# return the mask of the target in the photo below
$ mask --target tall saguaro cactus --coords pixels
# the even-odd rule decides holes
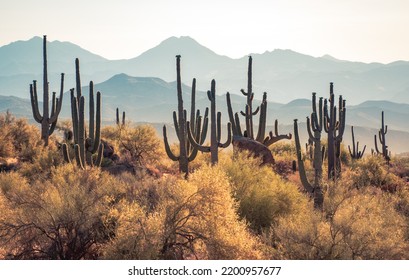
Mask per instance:
[[[47,62],[46,35],[44,35],[43,40],[43,115],[40,114],[39,109],[37,90],[37,85],[36,81],[33,81],[33,84],[30,84],[30,95],[31,103],[33,114],[35,121],[41,124],[41,138],[44,142],[44,146],[48,146],[49,141],[49,137],[53,132],[56,126],[58,116],[61,110],[63,97],[64,77],[63,72],[61,75],[61,79],[60,94],[59,98],[56,98],[56,92],[53,92],[52,99],[51,111],[49,111],[49,90],[48,73]]]
[[[74,96],[74,89],[71,89],[71,100],[72,118],[74,137],[74,144],[75,158],[78,165],[81,169],[85,169],[87,165],[90,166],[100,166],[103,158],[103,145],[101,142],[101,93],[97,91],[96,110],[95,109],[93,82],[91,81],[89,85],[89,116],[88,133],[86,133],[85,120],[85,97],[81,95],[81,84],[79,78],[79,62],[77,58],[76,63],[76,72],[77,96]],[[68,150],[68,145],[64,143],[63,146],[63,154],[66,162],[71,162]],[[98,154],[94,160],[93,156],[96,152]]]
[[[239,113],[233,113],[233,110],[231,102],[230,93],[228,92],[226,96],[229,118],[234,136],[247,137],[256,141],[268,147],[278,141],[285,139],[292,139],[292,134],[285,135],[287,134],[280,135],[278,132],[278,122],[276,119],[274,133],[270,131],[268,136],[265,138],[267,118],[267,93],[263,93],[263,99],[260,106],[253,110],[253,103],[254,94],[252,91],[252,57],[249,55],[248,70],[247,92],[242,89],[241,92],[247,99],[245,110],[240,112],[245,118],[245,124],[246,130],[242,133],[240,122]],[[256,135],[254,132],[253,116],[257,115],[260,111],[258,131]]]
[[[339,176],[341,171],[340,152],[340,148],[345,127],[346,112],[345,101],[340,95],[339,98],[339,103],[338,112],[335,103],[335,97],[333,87],[333,83],[330,83],[330,96],[329,100],[325,99],[324,104],[324,129],[328,136],[328,179],[334,179]],[[337,112],[338,114],[338,122],[337,119]]]
[[[197,149],[202,152],[211,152],[211,162],[213,165],[218,163],[218,148],[227,148],[230,144],[232,140],[231,129],[231,124],[227,123],[228,135],[227,139],[225,143],[221,143],[221,113],[218,111],[216,115],[216,84],[215,80],[212,80],[211,85],[211,90],[207,92],[208,98],[211,103],[210,118],[210,146],[201,145],[196,141],[191,129],[190,123],[187,121],[187,128],[189,140],[192,145]]]
[[[386,124],[385,126],[384,117],[384,111],[382,111],[381,118],[381,127],[378,133],[379,137],[379,141],[382,147],[382,150],[378,150],[377,137],[375,133],[374,138],[375,150],[377,154],[381,154],[384,158],[387,163],[389,164],[390,158],[388,147],[386,144],[386,135],[388,130],[388,126]]]
[[[176,155],[171,151],[167,136],[166,125],[163,126],[163,133],[165,149],[168,156],[171,160],[179,162],[179,171],[188,175],[189,171],[188,164],[196,158],[198,150],[190,144],[187,133],[187,112],[183,106],[180,60],[181,56],[177,54],[176,59],[177,85],[178,111],[173,111],[173,118],[176,134],[179,141],[179,155]],[[207,133],[208,119],[207,117],[208,113],[208,109],[206,109],[203,121],[203,127],[202,124],[202,118],[200,115],[200,110],[197,110],[195,115],[195,100],[196,80],[193,78],[192,86],[190,119],[189,126],[194,135],[196,142],[203,144]]]
[[[323,98],[319,98],[318,109],[316,102],[316,93],[312,93],[312,109],[311,118],[307,117],[307,129],[309,138],[309,142],[313,144],[314,148],[313,155],[314,181],[312,185],[308,180],[304,164],[299,137],[297,120],[294,120],[294,130],[297,158],[299,169],[300,178],[305,190],[314,198],[314,203],[315,207],[321,209],[323,204],[324,197],[321,185],[322,177],[322,168],[325,151],[325,147],[321,147],[321,136],[323,129],[323,122],[324,118],[323,113]]]
[[[366,146],[366,144],[361,152],[359,149],[359,141],[355,142],[354,127],[352,126],[351,125],[352,143],[352,151],[350,145],[348,145],[349,152],[351,156],[351,158],[356,159],[361,159],[365,152]]]

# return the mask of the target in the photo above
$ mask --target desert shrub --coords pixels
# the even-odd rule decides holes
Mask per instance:
[[[5,174],[0,174],[0,198],[2,213],[0,220],[0,243],[7,252],[6,258],[19,259],[93,259],[98,258],[101,245],[114,237],[116,225],[115,216],[111,215],[111,210],[120,198],[121,187],[112,177],[96,169],[84,170],[78,170],[69,164],[54,169],[50,180],[39,180],[29,184],[27,180],[17,173]]]
[[[155,128],[150,125],[138,125],[134,127],[125,127],[122,131],[120,142],[120,146],[122,151],[128,153],[133,161],[139,164],[156,164],[164,154],[163,152],[161,140],[157,136]]]
[[[36,154],[38,148],[42,146],[41,138],[38,130],[35,126],[28,124],[27,120],[23,119],[18,119],[14,118],[11,114],[7,113],[4,115],[0,116],[0,129],[2,132],[0,138],[0,157],[13,157],[17,158],[21,161],[28,161],[32,162]]]
[[[62,152],[54,147],[50,142],[48,147],[42,147],[44,146],[37,147],[36,153],[33,157],[32,162],[22,162],[18,170],[19,173],[28,179],[29,182],[33,182],[39,180],[48,180],[51,176],[54,169],[64,163]]]
[[[393,157],[390,163],[391,165],[390,171],[394,174],[401,178],[402,178],[407,182],[409,182],[409,157],[406,156],[402,157],[404,156],[400,157]]]
[[[210,167],[206,165],[192,173],[188,180],[167,181],[159,191],[161,199],[154,211],[150,211],[136,203],[129,203],[125,211],[120,211],[119,225],[117,238],[112,241],[106,252],[106,258],[126,258],[143,259],[147,258],[176,259],[253,259],[263,258],[259,249],[260,243],[247,231],[245,223],[239,221],[234,201],[231,197],[229,182],[223,171],[217,167]]]
[[[105,246],[103,258],[108,259],[122,259],[143,260],[147,259],[152,260],[160,258],[164,228],[163,218],[160,213],[146,214],[144,210],[136,203],[127,203],[123,200],[117,208],[111,211],[111,216],[117,217],[118,228],[116,232],[115,239]]]
[[[232,161],[227,162],[223,165],[231,183],[233,195],[239,206],[238,211],[239,215],[248,221],[252,229],[258,232],[275,224],[280,216],[287,215],[297,210],[300,206],[306,204],[307,200],[305,196],[299,192],[296,186],[284,180],[274,172],[272,168],[267,166],[260,166],[261,162],[260,160],[249,156],[247,153],[237,153]]]
[[[405,258],[406,246],[404,239],[404,219],[394,208],[394,204],[390,195],[382,192],[374,192],[373,188],[356,189],[351,187],[351,178],[345,178],[337,184],[331,184],[328,188],[324,202],[324,212],[317,212],[311,208],[307,208],[295,215],[289,215],[281,218],[278,225],[274,230],[280,250],[284,258],[295,259],[398,259]]]
[[[376,157],[366,157],[358,161],[354,161],[351,165],[352,178],[352,182],[353,186],[357,188],[361,188],[367,186],[371,186],[376,187],[389,192],[394,192],[398,189],[404,187],[404,181],[394,174],[389,171],[389,167],[381,157],[374,156]]]

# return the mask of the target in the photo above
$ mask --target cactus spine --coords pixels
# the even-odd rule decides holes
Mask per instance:
[[[211,85],[211,90],[207,92],[208,97],[211,103],[210,118],[210,146],[205,146],[200,144],[196,141],[191,129],[189,122],[187,122],[187,127],[189,140],[192,145],[197,149],[202,152],[211,152],[211,162],[213,165],[218,163],[218,148],[227,148],[230,144],[232,140],[231,129],[231,123],[227,123],[228,135],[227,139],[225,143],[221,143],[221,113],[217,111],[217,117],[216,114],[216,84],[215,80],[212,80]]]
[[[337,122],[337,108],[335,105],[335,97],[333,89],[333,83],[330,83],[330,96],[329,100],[325,99],[324,104],[324,129],[328,136],[328,179],[334,179],[340,175],[341,169],[340,152],[341,154],[340,147],[345,127],[346,109],[345,104],[345,100],[342,99],[342,96],[339,97],[338,118],[339,119]],[[328,101],[329,103],[329,109],[328,106]]]
[[[71,95],[71,100],[72,118],[74,137],[74,149],[76,162],[81,169],[85,169],[87,165],[90,166],[100,166],[103,158],[103,145],[101,142],[101,93],[97,91],[96,110],[95,112],[93,81],[91,81],[89,85],[89,123],[88,128],[90,132],[86,133],[85,122],[85,98],[81,94],[81,87],[79,71],[79,60],[76,58],[76,78],[77,96],[74,96],[74,89],[70,89]],[[68,145],[64,143],[63,146],[63,154],[66,162],[71,162],[68,150]],[[92,159],[95,153],[97,153],[96,159]]]
[[[179,155],[177,156],[171,151],[167,137],[166,125],[163,126],[163,133],[165,149],[168,156],[171,160],[179,162],[179,171],[185,173],[186,177],[189,172],[188,164],[196,158],[198,150],[190,144],[187,133],[187,113],[183,106],[182,89],[180,65],[180,60],[181,56],[177,54],[176,59],[177,85],[178,108],[178,112],[174,111],[173,114],[173,118],[176,134],[179,141]],[[206,109],[202,128],[202,118],[200,115],[200,110],[197,110],[195,115],[195,96],[196,80],[193,78],[192,87],[190,121],[190,128],[194,133],[196,142],[203,144],[207,133],[208,119],[207,117],[208,113],[208,109]]]
[[[30,95],[31,103],[33,114],[35,121],[41,124],[41,138],[44,142],[44,146],[48,146],[49,141],[49,137],[54,131],[57,122],[58,116],[61,110],[63,98],[64,76],[63,72],[61,75],[61,79],[60,94],[59,98],[56,98],[56,92],[53,92],[52,99],[51,112],[49,112],[49,89],[48,74],[47,63],[46,34],[43,37],[43,115],[40,114],[39,110],[37,90],[37,85],[36,81],[33,81],[33,84],[30,84]]]
[[[381,154],[384,158],[387,163],[388,164],[389,164],[390,158],[390,152],[388,151],[388,147],[386,144],[386,135],[388,130],[388,126],[384,124],[384,111],[382,111],[381,117],[382,115],[381,124],[381,128],[378,133],[379,137],[379,141],[382,147],[382,148],[381,152],[378,148],[376,133],[374,136],[375,150],[377,154]]]
[[[351,158],[356,159],[361,159],[363,156],[366,148],[366,144],[361,152],[360,150],[359,152],[359,142],[358,140],[355,144],[354,127],[352,126],[351,125],[352,143],[352,152],[349,144],[348,146],[349,152],[351,156]]]
[[[252,57],[249,55],[248,72],[247,92],[242,89],[241,91],[243,95],[247,97],[247,102],[245,107],[245,111],[240,111],[241,115],[245,117],[246,130],[242,134],[241,128],[240,121],[238,113],[233,113],[233,110],[231,102],[230,94],[231,93],[227,92],[226,98],[228,110],[229,118],[234,136],[247,137],[256,141],[268,147],[278,141],[285,139],[292,139],[292,134],[284,135],[280,135],[278,131],[278,122],[279,121],[275,120],[275,125],[274,134],[271,130],[269,133],[269,136],[265,137],[266,128],[267,112],[267,93],[264,92],[262,101],[260,106],[253,111],[253,107],[252,102],[254,97],[254,93],[252,91]],[[258,131],[256,137],[254,133],[253,116],[259,113],[260,111]]]

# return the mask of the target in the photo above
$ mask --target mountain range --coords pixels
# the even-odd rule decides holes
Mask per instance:
[[[358,104],[368,100],[385,100],[401,103],[409,103],[409,61],[397,61],[389,64],[352,62],[339,60],[328,55],[321,57],[314,57],[289,50],[277,49],[260,54],[251,54],[253,58],[253,86],[255,97],[261,99],[263,92],[268,92],[270,101],[285,103],[301,98],[309,98],[313,90],[320,95],[327,95],[330,82],[334,82],[336,94],[342,94],[349,104]],[[59,73],[65,72],[67,89],[74,86],[74,60],[77,56],[81,62],[81,72],[84,80],[92,80],[96,83],[102,82],[120,73],[135,77],[156,77],[168,82],[175,81],[175,55],[180,54],[182,58],[182,81],[189,85],[194,77],[200,90],[207,90],[212,78],[218,82],[219,94],[223,94],[227,91],[238,94],[241,88],[245,88],[247,83],[247,56],[237,59],[219,55],[189,37],[172,37],[165,40],[155,47],[132,59],[109,60],[85,50],[70,42],[51,41],[47,44],[51,88],[59,87]],[[39,36],[26,41],[19,41],[0,47],[0,95],[28,96],[28,85],[34,79],[41,80],[42,66],[42,40]]]
[[[60,71],[66,73],[65,94],[61,115],[62,119],[70,119],[70,110],[68,89],[74,86],[74,57],[80,58],[83,87],[83,93],[87,97],[88,87],[86,83],[92,79],[95,83],[95,89],[103,93],[103,118],[105,123],[113,123],[116,108],[126,112],[127,119],[136,122],[144,122],[155,123],[159,133],[164,122],[172,126],[172,113],[177,107],[175,75],[175,54],[182,54],[182,76],[185,107],[190,108],[190,85],[193,77],[197,77],[197,88],[196,99],[197,107],[203,111],[209,104],[206,93],[213,78],[217,80],[217,107],[222,113],[224,122],[227,122],[226,91],[231,92],[232,103],[235,111],[244,110],[245,98],[238,90],[246,87],[248,58],[233,59],[217,54],[188,37],[172,37],[137,57],[126,60],[109,60],[89,52],[71,43],[55,41],[48,43],[48,53],[50,89],[59,92],[59,79]],[[317,58],[287,50],[276,50],[260,54],[253,54],[253,88],[255,95],[254,105],[258,107],[263,92],[268,91],[268,123],[272,125],[277,117],[280,124],[280,133],[291,133],[293,119],[300,119],[301,138],[306,138],[305,127],[305,119],[311,112],[311,92],[316,91],[318,96],[328,97],[329,82],[334,81],[336,94],[342,94],[347,101],[347,127],[344,138],[346,143],[350,144],[350,125],[355,126],[356,137],[362,144],[367,144],[369,151],[373,144],[373,136],[379,128],[381,112],[385,111],[385,121],[388,125],[390,149],[395,153],[408,152],[407,144],[403,139],[409,139],[409,92],[409,62],[401,61],[388,64],[341,61],[327,55],[323,57]],[[42,39],[35,36],[32,40],[15,42],[0,48],[0,113],[9,110],[15,115],[32,119],[28,85],[34,79],[38,80],[40,90],[42,81]],[[169,128],[171,140],[173,130]],[[38,98],[42,99],[42,90]]]

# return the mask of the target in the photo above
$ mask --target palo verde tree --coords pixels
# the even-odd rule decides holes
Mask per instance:
[[[53,92],[52,99],[51,107],[51,111],[49,111],[49,89],[48,74],[47,61],[46,34],[43,37],[43,115],[40,114],[39,109],[37,90],[37,83],[34,79],[33,84],[30,84],[30,96],[33,115],[35,121],[41,124],[41,138],[44,142],[44,146],[48,146],[49,140],[49,136],[53,133],[57,123],[58,116],[61,110],[63,98],[64,76],[62,72],[61,77],[60,97],[56,99],[56,92]]]
[[[182,86],[181,79],[180,60],[181,56],[177,54],[176,59],[177,85],[178,111],[173,111],[173,120],[176,133],[179,143],[179,155],[175,155],[171,150],[167,136],[166,125],[163,126],[163,133],[165,149],[168,156],[171,160],[179,162],[179,171],[185,173],[186,177],[189,172],[188,164],[196,158],[198,152],[197,148],[193,147],[189,141],[187,133],[187,111],[183,108]],[[197,110],[195,115],[195,102],[196,80],[193,79],[192,87],[190,120],[189,124],[194,136],[196,142],[201,145],[204,143],[207,132],[208,120],[207,116],[208,114],[208,108],[206,108],[202,127],[202,118],[200,114],[200,110]]]

